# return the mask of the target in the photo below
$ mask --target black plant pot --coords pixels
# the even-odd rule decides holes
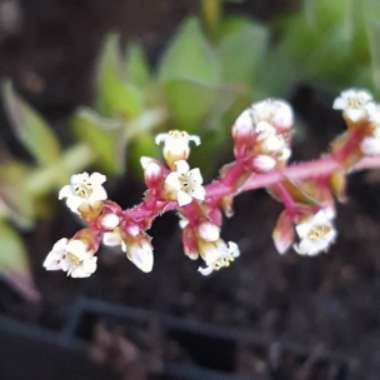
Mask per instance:
[[[310,351],[287,342],[277,342],[255,333],[231,330],[185,320],[134,308],[81,298],[71,308],[65,325],[62,331],[56,332],[12,320],[5,317],[0,317],[0,380],[22,380],[26,379],[53,380],[112,380],[116,379],[131,380],[247,380],[354,380],[355,368],[352,360],[343,356],[320,350]],[[122,367],[134,351],[133,347],[138,347],[139,351],[146,352],[159,348],[160,360],[152,361],[151,355],[142,354],[138,367],[133,363],[128,367]],[[117,361],[113,360],[116,355],[128,352]],[[149,346],[149,341],[154,343],[153,348]],[[99,339],[99,325],[102,332]],[[175,347],[174,354],[170,347]],[[117,345],[119,350],[113,351]]]

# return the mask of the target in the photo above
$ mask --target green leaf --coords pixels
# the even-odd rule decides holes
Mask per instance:
[[[304,0],[304,13],[307,21],[312,28],[318,32],[324,33],[331,28],[335,27],[339,23],[343,23],[346,25],[347,31],[353,31],[352,18],[353,17],[354,5],[358,5],[358,0]]]
[[[93,111],[83,108],[77,111],[72,120],[72,127],[77,138],[89,145],[97,157],[97,164],[108,173],[115,174],[120,174],[124,172],[125,166],[125,145],[124,140],[120,131],[122,122],[120,122],[102,118]],[[122,148],[120,148],[120,144],[123,144]]]
[[[174,128],[186,130],[194,133],[198,133],[200,127],[205,118],[210,111],[212,107],[218,99],[218,89],[203,84],[185,80],[174,80],[166,83],[165,90],[170,116],[174,124]]]
[[[209,44],[201,28],[199,21],[193,17],[183,22],[174,38],[170,43],[168,48],[164,54],[159,67],[159,78],[161,81],[178,80],[186,80],[209,84],[219,84],[221,80],[221,65],[215,52]]]
[[[55,191],[67,183],[70,177],[70,176],[83,170],[93,163],[95,159],[95,155],[87,144],[78,144],[72,146],[63,152],[59,160],[46,167],[31,171],[25,180],[25,188],[28,193],[41,200],[40,204],[38,204],[38,209],[39,213],[43,212],[43,215],[49,215],[49,204],[43,201],[41,197],[54,190]]]
[[[380,48],[379,44],[380,32],[380,22],[376,20],[372,20],[368,27],[370,46],[370,50],[372,62],[372,66],[373,78],[375,84],[378,89],[380,89]]]
[[[0,214],[10,219],[21,227],[24,228],[29,228],[32,226],[35,215],[35,207],[34,199],[32,198],[25,185],[25,181],[31,169],[15,161],[0,165]]]
[[[142,46],[135,43],[128,46],[126,58],[126,74],[128,82],[133,84],[137,86],[143,86],[147,84],[150,78],[150,68],[145,55]]]
[[[28,261],[26,252],[22,241],[18,235],[14,230],[4,223],[0,221],[0,272],[15,271],[19,272],[23,272],[28,271]]]
[[[264,61],[268,42],[268,32],[266,28],[252,21],[240,18],[230,18],[225,23],[223,28],[225,31],[219,45],[220,55],[223,67],[223,80],[228,83],[239,83],[246,86],[250,86],[255,83],[258,66]]]
[[[14,230],[4,223],[0,221],[0,275],[24,296],[29,301],[37,301],[40,299],[40,295],[35,286],[30,268],[29,266],[27,254],[23,243],[20,237]]]
[[[18,138],[40,165],[47,165],[58,158],[60,153],[59,143],[55,135],[44,119],[34,110],[19,96],[15,92],[10,82],[5,82],[3,86],[3,94],[7,113]]]
[[[167,105],[174,128],[183,129],[194,133],[198,133],[202,123],[214,104],[217,100],[218,91],[221,81],[221,64],[218,56],[214,49],[210,46],[202,30],[198,20],[194,18],[190,18],[183,22],[174,38],[171,42],[160,63],[159,72],[159,78],[162,84],[166,99]]]
[[[130,83],[127,84],[119,46],[119,40],[117,35],[111,34],[106,40],[98,62],[97,78],[96,82],[97,88],[97,96],[96,103],[98,111],[106,116],[121,116],[126,119],[133,117],[140,113],[143,105],[143,99],[141,91]]]
[[[160,153],[161,149],[155,144],[154,137],[149,133],[142,133],[135,137],[131,143],[129,148],[128,161],[133,173],[137,175],[139,178],[143,178],[143,171],[140,164],[140,158],[144,156],[153,157],[160,157]]]

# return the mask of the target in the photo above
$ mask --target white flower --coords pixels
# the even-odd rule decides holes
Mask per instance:
[[[195,145],[200,145],[201,142],[199,136],[194,135],[190,135],[185,131],[172,130],[167,133],[162,133],[156,136],[155,142],[159,145],[163,142],[164,144],[163,153],[164,157],[168,164],[172,168],[175,162],[179,160],[185,160],[189,157],[190,151],[190,143],[191,141],[195,143]]]
[[[165,181],[165,187],[167,192],[174,195],[178,203],[181,207],[191,203],[194,198],[203,201],[205,197],[205,190],[203,186],[203,179],[199,169],[197,168],[191,170],[187,162],[183,160],[175,162],[176,171],[171,172],[167,177]]]
[[[276,160],[272,157],[268,155],[258,155],[254,160],[254,167],[263,172],[266,172],[272,170],[276,165]]]
[[[256,125],[257,124],[264,121],[272,125],[276,128],[283,129],[288,129],[292,127],[294,121],[294,117],[292,109],[290,105],[286,102],[282,100],[269,98],[265,100],[255,103],[251,106],[253,119]]]
[[[247,136],[251,134],[254,130],[252,117],[251,113],[251,109],[246,109],[246,110],[242,112],[236,120],[233,126],[232,130],[232,134],[235,136]]]
[[[119,224],[120,223],[120,219],[117,215],[112,213],[107,213],[109,214],[104,215],[101,220],[101,224],[103,228],[111,230],[115,229]]]
[[[124,246],[123,249],[127,254],[127,258],[138,268],[143,272],[148,273],[152,271],[154,262],[153,252],[153,248],[150,242],[144,239],[143,239],[138,242],[133,243],[127,246],[129,247]]]
[[[213,271],[217,271],[225,267],[229,267],[234,260],[240,255],[240,251],[238,246],[236,243],[232,242],[225,243],[222,239],[218,239],[217,241],[204,243],[200,245],[200,252],[202,259],[206,262],[206,267],[199,267],[198,270],[202,275],[206,276],[210,275]]]
[[[86,172],[74,175],[71,177],[70,184],[63,187],[59,193],[59,199],[62,199],[66,198],[66,204],[73,212],[78,213],[81,206],[85,204],[93,204],[107,199],[107,193],[102,185],[106,180],[106,176],[96,172],[90,175]]]
[[[301,255],[314,256],[324,251],[327,251],[330,245],[335,241],[337,234],[336,230],[333,224],[334,212],[332,209],[323,209],[296,226],[296,231],[300,239],[299,243],[294,245],[294,249]]]
[[[206,241],[211,242],[218,240],[220,237],[220,228],[216,225],[212,223],[206,222],[201,224],[198,228],[198,231],[200,238]]]
[[[67,275],[76,278],[83,278],[88,277],[96,271],[97,265],[97,257],[91,252],[83,241],[74,239],[70,240],[63,238],[56,243],[44,261],[43,266],[48,270],[61,270],[67,273]]]
[[[368,91],[360,89],[349,89],[342,92],[338,98],[336,98],[333,104],[333,109],[338,110],[342,110],[345,117],[349,120],[355,123],[368,119],[368,105],[372,102],[373,98],[371,94]]]

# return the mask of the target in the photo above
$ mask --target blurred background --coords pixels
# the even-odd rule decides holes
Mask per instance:
[[[108,175],[107,189],[111,198],[127,208],[139,201],[144,190],[139,162],[140,155],[160,156],[152,137],[159,132],[175,128],[201,135],[204,144],[192,152],[192,164],[200,166],[208,180],[217,174],[217,167],[231,159],[230,127],[234,119],[251,102],[268,96],[283,97],[294,104],[296,116],[295,161],[317,157],[344,128],[340,115],[331,110],[332,101],[342,89],[355,86],[368,88],[380,99],[380,2],[376,0],[81,0],[0,0],[0,74],[1,80],[0,141],[0,379],[40,379],[205,380],[209,379],[310,380],[378,380],[380,367],[380,258],[378,254],[380,218],[380,177],[377,172],[353,174],[349,183],[349,202],[338,209],[339,240],[330,253],[311,259],[297,257],[293,252],[279,257],[270,238],[280,207],[263,191],[243,195],[236,201],[236,216],[225,223],[224,236],[238,242],[243,254],[232,268],[205,279],[196,272],[197,265],[183,256],[176,216],[166,215],[152,227],[156,257],[154,272],[148,276],[138,271],[120,253],[102,248],[98,273],[86,280],[67,279],[62,273],[45,272],[41,264],[55,240],[74,234],[80,224],[57,199],[57,191],[76,171],[99,170]]]

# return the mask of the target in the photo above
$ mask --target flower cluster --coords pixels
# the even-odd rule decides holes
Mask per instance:
[[[335,101],[333,108],[342,111],[348,129],[332,143],[330,151],[317,160],[296,164],[287,164],[292,154],[291,143],[294,119],[293,110],[287,102],[277,99],[268,99],[253,104],[237,118],[232,128],[232,135],[235,160],[222,168],[218,179],[205,187],[200,169],[191,167],[188,161],[191,151],[191,144],[198,145],[202,142],[198,136],[175,130],[157,135],[156,144],[163,144],[163,161],[149,157],[141,157],[141,164],[147,189],[142,203],[124,211],[118,204],[109,200],[104,185],[106,177],[99,173],[83,173],[72,176],[70,183],[59,191],[59,199],[65,200],[67,207],[81,218],[87,225],[70,239],[62,237],[53,247],[42,265],[48,270],[60,270],[75,278],[88,277],[96,271],[98,260],[96,254],[101,243],[110,247],[118,247],[135,266],[145,273],[152,272],[154,261],[152,239],[147,232],[156,218],[166,211],[176,210],[180,219],[183,246],[186,256],[193,260],[201,259],[203,263],[197,270],[205,276],[230,266],[240,254],[239,246],[233,241],[225,242],[221,236],[223,213],[229,218],[233,213],[233,198],[242,192],[265,187],[271,196],[284,206],[273,231],[274,246],[282,255],[293,246],[295,252],[304,256],[314,256],[327,251],[337,238],[337,232],[334,224],[336,200],[344,200],[346,177],[359,163],[364,167],[367,156],[380,155],[380,106],[374,102],[371,94],[364,90],[351,89],[343,92]]]
[[[380,154],[380,104],[374,102],[372,95],[367,90],[359,90],[351,89],[343,92],[335,101],[333,107],[334,109],[343,111],[343,115],[350,128],[361,128],[365,136],[361,142],[360,147],[362,154],[371,156]]]

